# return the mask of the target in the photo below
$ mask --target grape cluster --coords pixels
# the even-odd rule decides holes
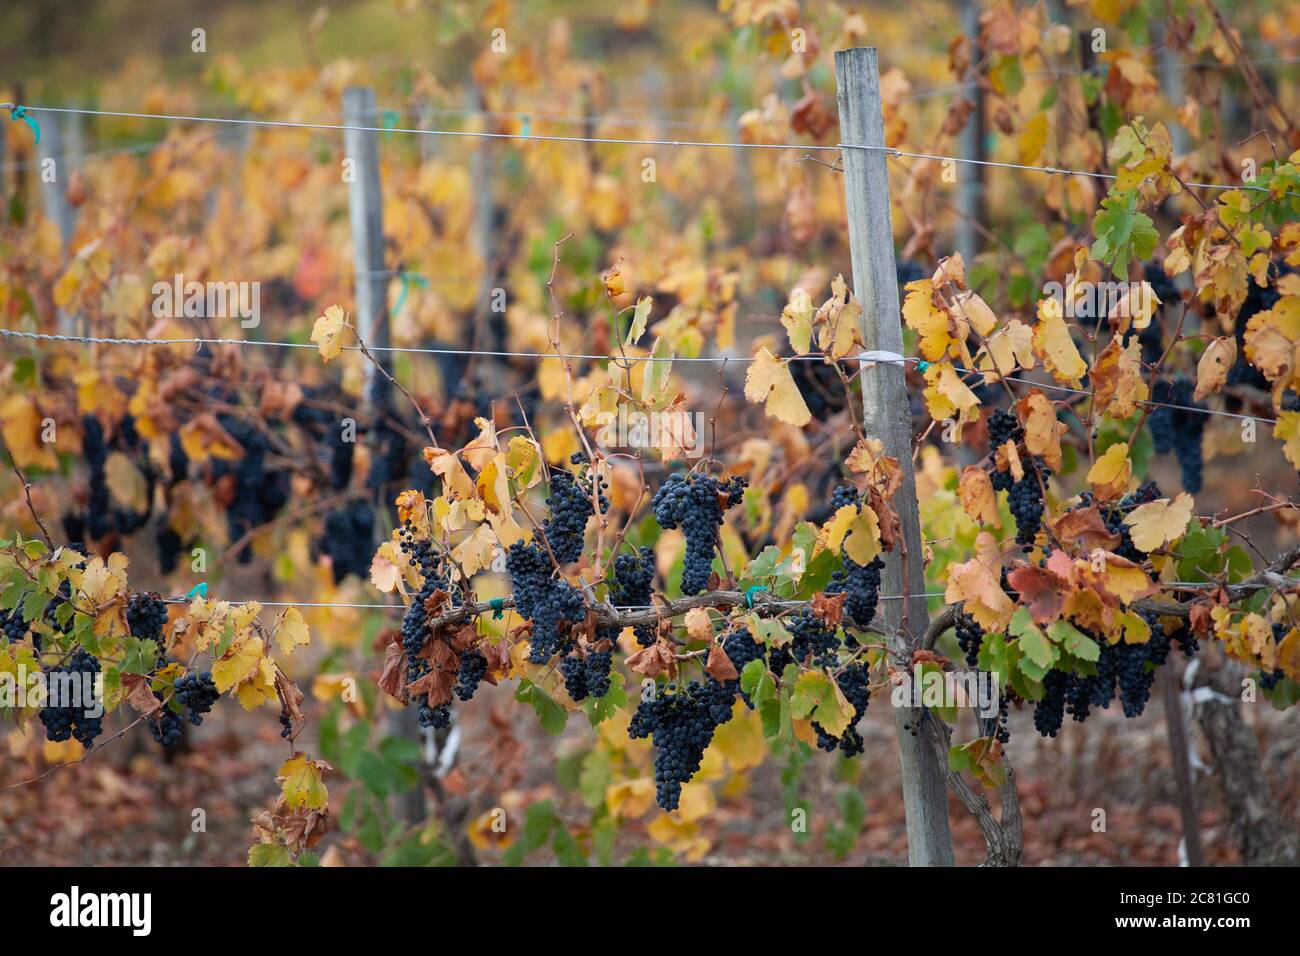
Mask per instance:
[[[1283,669],[1275,667],[1271,672],[1266,673],[1261,670],[1259,676],[1259,683],[1264,690],[1273,690],[1285,676]],[[1280,645],[1285,638],[1290,629],[1289,623],[1284,622],[1274,622],[1271,626],[1273,641]]]
[[[846,555],[842,558],[845,569],[835,571],[825,589],[826,594],[846,593],[844,610],[852,623],[861,628],[868,627],[874,618],[878,606],[881,575],[883,563],[879,556],[865,565],[859,565]]]
[[[265,457],[272,451],[269,441],[260,429],[231,414],[219,413],[216,420],[242,447],[243,455],[235,464],[218,458],[213,463],[212,477],[215,482],[227,476],[233,476],[234,484],[226,514],[230,541],[237,541],[252,529],[270,521],[287,502],[289,493],[289,472],[284,469],[266,470]],[[252,550],[246,543],[236,556],[240,564],[252,561]],[[368,550],[373,542],[368,536],[362,546]],[[365,568],[368,573],[370,553],[366,554]],[[327,524],[327,542],[330,536]]]
[[[702,683],[694,681],[681,690],[671,683],[662,691],[641,701],[629,724],[629,736],[634,739],[651,738],[655,749],[654,761],[657,804],[665,811],[672,811],[679,806],[682,785],[698,772],[703,756],[717,728],[730,717],[736,690],[709,677]]]
[[[99,659],[84,650],[80,649],[75,652],[67,665],[56,666],[45,670],[46,689],[59,700],[40,710],[38,716],[46,730],[48,741],[59,742],[74,738],[88,750],[102,731],[102,713],[98,716],[89,716],[89,710],[94,709],[94,701],[85,699],[85,692],[95,693],[95,677],[101,670]]]
[[[590,482],[598,483],[597,500],[603,514],[608,508],[608,501],[599,489],[604,487],[606,480],[596,478],[593,473],[584,481],[568,471],[557,471],[552,475],[549,495],[546,500],[550,510],[549,516],[542,524],[541,535],[560,564],[567,564],[578,560],[582,554],[587,520],[594,514],[591,495]]]
[[[1044,694],[1035,707],[1034,716],[1035,729],[1043,736],[1055,737],[1062,727],[1067,697],[1073,676],[1067,672],[1052,669],[1044,676],[1043,683]]]
[[[163,629],[169,619],[166,605],[157,593],[135,591],[129,595],[126,605],[126,615],[128,626],[132,635],[137,638],[161,643]]]
[[[479,650],[471,648],[462,653],[459,663],[456,683],[453,689],[458,699],[466,702],[471,700],[487,671],[487,660]]]
[[[787,622],[787,630],[793,635],[789,645],[789,650],[795,662],[803,663],[811,659],[812,664],[817,667],[832,666],[837,663],[837,651],[841,645],[835,629],[828,627],[808,609],[803,608]]]
[[[585,663],[575,652],[570,652],[560,661],[560,670],[564,680],[566,693],[576,702],[584,700],[588,695]]]
[[[1019,444],[1024,436],[1024,430],[1015,416],[1001,409],[995,409],[989,418],[987,424],[990,452],[994,453],[1008,441]],[[1010,471],[999,470],[995,467],[991,475],[991,482],[995,491],[1010,491],[1016,481]]]
[[[973,668],[977,666],[979,654],[982,644],[984,633],[982,629],[973,617],[962,611],[957,614],[955,625],[955,634],[968,666]]]
[[[849,484],[839,484],[832,492],[830,499],[830,514],[832,515],[844,506],[852,506],[859,511],[861,506],[861,498],[856,486]]]
[[[590,696],[597,699],[602,698],[610,691],[610,673],[612,666],[612,648],[601,651],[593,650],[588,651],[585,663],[585,679],[587,691]]]
[[[553,656],[563,650],[569,639],[567,626],[577,622],[584,616],[586,606],[581,592],[563,580],[551,578],[552,565],[548,555],[539,544],[516,541],[507,551],[506,565],[515,599],[515,609],[531,621],[529,662],[544,664]]]
[[[10,644],[22,640],[28,629],[20,609],[16,608],[10,610],[0,610],[0,633]]]
[[[819,749],[830,753],[838,748],[849,758],[863,753],[865,747],[863,738],[855,728],[867,710],[870,698],[869,675],[866,667],[861,664],[850,664],[836,676],[836,682],[855,711],[848,726],[840,737],[831,736],[817,722],[813,723]]]
[[[321,551],[330,558],[332,574],[335,584],[341,583],[347,575],[353,574],[363,579],[367,579],[374,549],[374,510],[369,500],[354,499],[331,510],[325,514]]]
[[[85,515],[77,519],[91,539],[97,539],[113,532],[129,534],[141,528],[148,519],[148,513],[137,513],[131,510],[113,506],[105,470],[110,447],[99,419],[93,415],[87,415],[82,418],[83,434],[83,452],[88,468],[88,500]],[[114,443],[130,449],[138,449],[140,444],[132,416],[128,415],[123,420],[120,433]],[[146,464],[144,470],[148,495],[145,500],[152,501],[155,479],[153,469]],[[79,530],[75,537],[83,536]]]
[[[609,595],[611,603],[618,607],[648,607],[650,603],[655,567],[653,550],[643,545],[636,553],[620,553],[615,558],[612,578],[609,583]],[[635,624],[633,629],[637,643],[644,648],[655,643],[656,636],[654,623]]]
[[[165,706],[149,719],[147,723],[154,740],[166,749],[170,749],[178,745],[181,740],[184,721],[180,713],[174,712],[169,707]]]
[[[1120,538],[1120,543],[1112,549],[1115,554],[1138,563],[1145,561],[1146,553],[1139,550],[1133,543],[1129,526],[1125,524],[1125,518],[1128,512],[1141,505],[1152,502],[1163,496],[1155,481],[1144,483],[1136,492],[1125,496],[1116,504],[1100,503],[1099,510],[1106,530]],[[1070,511],[1089,508],[1097,503],[1091,491],[1085,491],[1080,497],[1079,503],[1072,507]]]
[[[652,502],[656,519],[660,526],[667,530],[682,528],[686,540],[685,565],[681,585],[682,594],[695,595],[708,588],[719,529],[723,522],[724,509],[722,501],[725,497],[727,509],[740,501],[746,484],[745,479],[736,477],[723,482],[705,474],[692,473],[688,475],[675,473],[657,490]]]
[[[1147,419],[1155,451],[1162,454],[1172,451],[1178,460],[1184,489],[1194,495],[1201,490],[1203,479],[1203,457],[1202,438],[1207,419],[1207,415],[1191,409],[1205,409],[1207,405],[1193,401],[1195,383],[1188,376],[1179,376],[1171,383],[1165,380],[1156,382],[1152,392],[1152,402],[1165,403],[1152,409]],[[1173,409],[1167,405],[1182,406]]]
[[[211,711],[213,705],[220,696],[209,670],[199,673],[191,671],[179,678],[175,685],[175,699],[188,710],[188,721],[196,727],[202,724],[203,716]]]
[[[1034,469],[1027,469],[1023,477],[1011,485],[1008,497],[1008,504],[1017,527],[1016,543],[1028,547],[1033,544],[1040,528],[1044,510],[1043,493],[1039,478]]]

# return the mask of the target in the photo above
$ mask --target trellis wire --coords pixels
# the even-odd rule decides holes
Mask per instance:
[[[276,120],[99,110],[65,107],[26,106],[27,112],[70,113],[85,115],[181,122],[216,123],[264,127],[366,132],[528,141],[691,148],[751,149],[817,151],[839,151],[857,149],[883,152],[895,158],[911,158],[1045,173],[1049,175],[1067,175],[1113,181],[1119,178],[1113,174],[1050,166],[1039,166],[906,151],[894,147],[847,143],[832,145],[811,145],[590,137],[461,130],[436,130],[405,127],[361,126],[336,123],[310,123]],[[1271,192],[1268,187],[1252,185],[1189,182],[1181,185],[1190,188]],[[14,104],[0,104],[0,108],[13,108]]]

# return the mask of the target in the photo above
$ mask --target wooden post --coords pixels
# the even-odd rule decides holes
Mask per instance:
[[[1165,722],[1179,803],[1187,865],[1191,867],[1204,866],[1204,860],[1193,778],[1188,753],[1188,742],[1182,710],[1180,688],[1182,676],[1172,663],[1164,669],[1159,679],[1162,685]]]
[[[347,87],[343,93],[345,156],[353,163],[348,188],[356,293],[356,329],[366,345],[373,349],[386,349],[391,345],[386,300],[388,277],[385,271],[384,241],[382,219],[382,200],[376,132],[354,127],[375,127],[377,114],[373,89],[366,87]],[[382,409],[387,405],[388,382],[376,368],[367,362],[365,374],[367,405],[372,409]],[[384,368],[391,371],[391,352],[375,351],[375,357]]]
[[[979,39],[980,35],[979,15],[980,7],[977,0],[963,0],[963,28],[970,44],[971,56],[970,77],[961,94],[975,105],[961,132],[960,145],[961,155],[965,158],[982,162],[985,158],[985,107],[982,89],[974,76],[976,64],[980,61]],[[980,233],[976,225],[985,222],[985,167],[973,163],[964,165],[956,172],[962,182],[958,194],[958,207],[961,217],[958,227],[958,250],[969,267],[980,248]]]
[[[910,662],[912,650],[919,646],[928,623],[920,524],[913,464],[911,419],[903,365],[880,363],[863,368],[861,379],[866,434],[883,441],[885,454],[898,459],[903,481],[894,499],[900,522],[901,540],[895,550],[885,555],[881,595],[909,595],[908,599],[882,600],[880,614],[892,653]],[[902,354],[903,346],[885,151],[847,148],[842,151],[854,290],[863,310],[865,348]],[[954,861],[948,814],[945,768],[925,733],[913,733],[922,711],[898,707],[895,713],[911,865],[952,865]],[[868,47],[835,52],[841,143],[885,147],[882,106],[876,48]]]
[[[66,196],[72,167],[65,156],[64,139],[60,114],[44,114],[38,118],[41,128],[41,135],[37,150],[36,174],[39,181],[44,213],[58,228],[65,253],[73,237],[75,225],[75,212]],[[76,316],[60,308],[57,312],[57,323],[60,334],[76,334]]]
[[[343,93],[345,157],[351,163],[348,191],[356,293],[356,329],[368,347],[386,349],[391,344],[386,296],[387,282],[382,216],[382,197],[376,132],[354,127],[375,127],[377,115],[374,90],[368,87],[347,87]],[[372,363],[366,362],[363,407],[373,418],[387,411],[390,391],[388,380]],[[420,738],[415,708],[404,707],[391,712],[388,721],[390,734],[415,740]],[[399,811],[408,823],[418,823],[425,818],[424,794],[420,784],[399,799]],[[391,352],[375,351],[374,356],[384,369],[391,372]]]

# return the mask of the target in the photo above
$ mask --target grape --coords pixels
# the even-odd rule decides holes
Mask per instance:
[[[995,409],[990,416],[987,423],[990,451],[994,451],[1009,441],[1019,444],[1023,440],[1024,430],[1015,416],[1001,409]]]
[[[235,484],[226,516],[230,541],[237,541],[252,529],[270,521],[289,499],[289,472],[283,469],[269,470],[265,469],[265,456],[272,450],[268,440],[261,430],[231,414],[219,413],[216,419],[243,449],[243,456],[234,464],[222,459],[214,459],[212,478],[218,480],[227,475],[233,475]],[[252,550],[246,543],[236,556],[240,564],[252,561]],[[367,554],[362,576],[368,573],[370,555]],[[363,547],[368,550],[373,543],[368,536]],[[330,536],[327,522],[327,542]]]
[[[617,607],[649,607],[655,570],[654,555],[651,548],[642,546],[636,553],[619,553],[614,560],[613,579],[609,583],[610,602]],[[656,643],[656,629],[654,623],[634,624],[634,633],[637,643],[644,648]]]
[[[1156,453],[1173,452],[1178,460],[1184,489],[1193,494],[1200,492],[1203,481],[1203,455],[1202,438],[1207,418],[1206,414],[1188,409],[1206,409],[1206,404],[1193,401],[1195,383],[1187,376],[1178,376],[1172,384],[1164,380],[1156,382],[1152,394],[1152,402],[1184,406],[1180,408],[1157,407],[1152,410],[1147,419]]]
[[[791,618],[786,629],[793,635],[789,645],[790,652],[796,663],[805,663],[809,657],[815,667],[832,666],[837,662],[836,652],[841,646],[834,629],[827,628],[825,624],[808,609],[804,608]]]
[[[7,640],[12,643],[22,640],[28,629],[21,612],[17,607],[11,610],[0,610],[0,631]],[[34,639],[38,636],[33,634]]]
[[[1074,680],[1074,675],[1055,669],[1048,672],[1043,678],[1044,696],[1037,702],[1034,713],[1034,722],[1036,730],[1044,737],[1055,737],[1062,727],[1066,702]]]
[[[152,736],[162,747],[169,749],[178,745],[181,740],[183,724],[183,720],[181,715],[165,706],[147,721]]]
[[[866,565],[860,565],[844,554],[843,559],[844,570],[834,572],[825,590],[827,594],[846,593],[844,610],[854,625],[865,629],[873,620],[878,606],[880,579],[883,563],[878,556]]]
[[[755,640],[748,629],[744,627],[736,627],[728,632],[721,640],[720,646],[739,675],[747,664],[754,660],[763,659],[766,650],[765,645]],[[741,691],[741,697],[752,710],[753,705],[749,695]]]
[[[1044,510],[1044,501],[1038,475],[1031,469],[1027,469],[1024,477],[1012,485],[1009,494],[1008,503],[1017,527],[1016,542],[1022,545],[1029,546],[1033,544],[1039,531]]]
[[[867,709],[870,697],[869,676],[866,666],[852,663],[837,675],[836,682],[855,711],[848,726],[840,737],[832,736],[814,721],[813,727],[817,737],[817,746],[824,751],[831,752],[838,748],[849,758],[862,753],[864,749],[864,740],[855,728]]]
[[[470,701],[487,671],[487,661],[481,652],[476,649],[468,649],[462,653],[459,663],[457,681],[453,689],[456,696],[462,701]]]
[[[1154,680],[1155,670],[1147,670],[1148,656],[1146,645],[1121,643],[1114,646],[1117,660],[1117,676],[1121,703],[1125,717],[1131,718],[1141,716],[1150,697],[1150,690]]]
[[[195,673],[191,671],[177,680],[175,687],[175,699],[188,710],[188,720],[194,726],[202,725],[203,715],[211,711],[213,705],[220,696],[210,672]]]
[[[99,659],[79,648],[73,655],[69,664],[50,668],[45,671],[47,690],[52,696],[37,715],[46,729],[46,738],[55,743],[75,738],[88,750],[102,731],[103,716],[90,716],[89,711],[95,709],[95,702],[84,698],[86,691],[93,695],[98,692],[94,676],[101,672]]]
[[[602,698],[610,691],[610,672],[612,665],[612,650],[608,649],[603,651],[589,651],[585,663],[585,683],[590,696],[597,699]]]
[[[543,665],[567,643],[567,626],[578,622],[585,614],[586,606],[581,592],[564,581],[551,578],[551,561],[539,544],[517,541],[508,549],[506,563],[514,595],[516,611],[532,621],[529,661]]]
[[[584,488],[571,472],[557,471],[552,476],[549,496],[546,500],[551,513],[542,525],[541,536],[550,546],[551,551],[560,565],[578,561],[582,554],[587,519],[594,513],[589,488]],[[597,499],[603,511],[609,506],[602,493]],[[604,479],[599,483],[603,487]]]
[[[142,640],[151,640],[162,643],[162,631],[168,620],[168,613],[166,605],[157,593],[133,591],[128,598],[126,606],[126,618],[132,636]]]
[[[654,761],[657,804],[665,811],[672,811],[679,806],[682,785],[690,780],[700,768],[704,752],[712,740],[716,728],[730,718],[736,690],[709,677],[703,684],[693,681],[684,689],[676,690],[673,685],[652,697],[641,701],[629,725],[629,734],[633,739],[652,738],[655,752]]]
[[[657,490],[652,502],[657,523],[666,530],[682,527],[686,540],[685,564],[681,586],[684,595],[698,594],[707,588],[716,551],[718,529],[723,522],[724,509],[720,499],[725,496],[728,508],[740,501],[746,484],[744,478],[732,478],[724,483],[708,475],[692,473],[686,476],[675,473]]]
[[[977,666],[984,633],[974,618],[962,611],[958,613],[955,625],[956,637],[963,652],[968,666],[973,668]]]
[[[341,583],[348,574],[353,574],[364,580],[368,577],[374,549],[374,510],[369,500],[356,499],[331,510],[325,515],[321,551],[330,558],[333,579],[335,584]]]
[[[560,669],[564,680],[566,692],[576,703],[584,700],[588,694],[586,665],[576,654],[570,653],[560,660]]]
[[[830,512],[833,516],[840,508],[851,505],[860,511],[861,499],[856,487],[850,484],[840,484],[833,490],[830,500]]]

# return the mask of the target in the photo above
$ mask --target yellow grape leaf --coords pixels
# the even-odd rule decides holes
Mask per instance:
[[[1217,393],[1224,386],[1229,371],[1236,361],[1237,349],[1235,338],[1230,336],[1214,338],[1209,344],[1198,362],[1196,386],[1193,398],[1198,401],[1213,393]]]
[[[57,470],[58,460],[54,450],[54,442],[42,442],[42,414],[34,401],[24,394],[14,394],[5,399],[0,406],[0,425],[5,441],[17,464],[24,468],[39,467]]]
[[[922,357],[927,361],[936,362],[943,358],[955,343],[950,334],[950,319],[947,313],[933,305],[933,283],[927,279],[919,279],[905,285],[906,293],[902,308],[902,315],[907,326],[917,332],[920,339],[918,345]]]
[[[1276,653],[1277,657],[1277,666],[1281,668],[1286,676],[1292,680],[1300,682],[1300,629],[1292,628],[1278,645]]]
[[[929,386],[923,391],[931,416],[938,421],[953,418],[957,413],[978,407],[979,400],[959,375],[951,363],[945,361],[933,365],[923,374]]]
[[[984,384],[995,383],[1005,376],[1011,375],[1019,369],[1032,370],[1037,363],[1033,348],[1033,332],[1031,328],[1018,320],[1013,319],[1003,328],[998,330],[988,337],[978,353],[977,368],[984,374]]]
[[[1057,380],[1077,388],[1083,375],[1087,372],[1087,366],[1077,350],[1063,317],[1060,302],[1051,296],[1040,301],[1038,305],[1038,322],[1033,331],[1033,343],[1034,351],[1045,367]]]
[[[968,290],[955,295],[953,302],[954,308],[959,316],[966,322],[982,337],[986,337],[996,328],[997,322],[996,316],[984,300],[976,292]]]
[[[1099,581],[1105,589],[1126,605],[1131,604],[1154,593],[1157,589],[1140,566],[1126,559],[1110,553],[1105,553],[1105,570]]]
[[[452,551],[452,555],[461,565],[466,575],[472,575],[491,564],[497,544],[497,537],[489,525],[480,524],[473,533],[458,544]]]
[[[881,542],[878,516],[870,506],[863,504],[860,512],[849,526],[849,531],[843,542],[844,555],[860,565],[866,565],[881,553]]]
[[[499,454],[481,469],[476,484],[478,496],[490,511],[502,514],[508,513],[511,509],[511,501],[508,482],[508,468],[503,455]]]
[[[795,354],[804,355],[810,351],[814,311],[810,297],[802,288],[796,287],[791,293],[789,301],[781,313],[781,322],[787,332],[788,339]]]
[[[509,440],[506,453],[506,463],[512,478],[524,489],[532,488],[541,481],[540,457],[540,448],[530,439],[521,435],[516,435]]]
[[[614,297],[624,294],[626,290],[620,262],[606,270],[601,276],[607,295]]]
[[[1110,311],[1111,322],[1117,335],[1123,336],[1132,328],[1139,330],[1147,328],[1161,301],[1147,281],[1126,284],[1124,295],[1120,297]]]
[[[1003,632],[1017,607],[1001,588],[1002,561],[998,542],[989,532],[982,532],[976,537],[974,557],[962,564],[950,565],[944,599],[950,603],[963,602],[966,610],[986,632]]]
[[[1020,134],[1017,138],[1017,145],[1020,164],[1036,164],[1047,141],[1049,130],[1048,116],[1046,112],[1040,112],[1024,123]]]
[[[823,545],[833,551],[838,550],[858,516],[858,509],[853,505],[849,504],[840,507],[825,525],[822,531]]]
[[[461,449],[461,455],[475,471],[481,471],[485,465],[495,457],[498,452],[495,423],[480,417],[473,420],[480,430],[479,434]]]
[[[633,313],[633,318],[624,343],[626,348],[634,346],[640,339],[646,329],[649,315],[653,306],[653,298],[646,296],[642,296],[637,301]]]
[[[120,552],[113,552],[106,561],[97,555],[89,560],[83,573],[80,588],[95,606],[106,605],[127,587],[126,569],[129,564],[128,558]]]
[[[269,702],[278,700],[275,683],[276,669],[274,662],[268,657],[262,657],[249,679],[235,687],[234,695],[244,709],[251,711]]]
[[[193,461],[199,463],[206,462],[210,457],[231,461],[237,460],[242,457],[242,449],[234,438],[224,429],[212,414],[203,414],[195,417],[181,427],[179,434],[180,443],[187,456]]]
[[[114,451],[109,454],[105,463],[105,480],[110,492],[115,499],[135,512],[147,513],[149,504],[148,484],[144,476],[129,457],[121,452]]]
[[[641,393],[641,400],[646,403],[657,404],[663,400],[669,383],[673,357],[673,351],[667,339],[656,339],[651,352],[650,360],[646,361]]]
[[[346,314],[340,306],[332,305],[325,310],[324,314],[316,319],[311,334],[311,341],[317,345],[323,360],[328,362],[342,353],[346,326]]]
[[[982,468],[974,465],[968,465],[963,469],[958,486],[958,495],[962,506],[968,516],[977,521],[990,524],[994,527],[1001,527],[1000,515],[996,497],[989,474]]]
[[[1186,532],[1194,507],[1193,497],[1185,492],[1180,492],[1173,501],[1162,499],[1141,505],[1125,516],[1124,521],[1131,529],[1131,538],[1134,545],[1140,550],[1148,553],[1177,540]]]
[[[1040,456],[1052,471],[1059,471],[1062,466],[1062,454],[1059,437],[1069,428],[1065,423],[1058,421],[1055,407],[1043,392],[1033,388],[1026,397],[1017,403],[1017,408],[1024,422],[1026,448],[1030,454]]]
[[[1294,388],[1300,385],[1300,295],[1288,295],[1280,298],[1271,309],[1258,313],[1249,319],[1244,337],[1245,356],[1273,383],[1275,402],[1286,388]]]
[[[1128,347],[1121,346],[1119,337],[1113,338],[1099,356],[1093,367],[1092,376],[1097,411],[1121,419],[1129,418],[1135,411],[1138,403],[1146,400],[1149,396],[1149,389],[1142,376],[1141,345],[1136,336],[1130,337]]]
[[[1111,501],[1121,497],[1127,490],[1132,473],[1132,466],[1128,456],[1128,446],[1123,442],[1116,442],[1094,463],[1087,475],[1087,480],[1093,487],[1095,494],[1101,501]]]
[[[284,612],[279,621],[274,634],[274,640],[281,654],[286,657],[290,655],[296,647],[310,644],[311,640],[310,630],[301,612],[295,607],[291,607]]]
[[[427,536],[429,532],[429,521],[428,504],[423,492],[416,490],[406,490],[399,494],[395,501],[399,522],[404,523],[410,521],[418,535]]]
[[[757,712],[749,709],[737,700],[731,719],[717,729],[711,746],[724,757],[732,773],[740,773],[761,765],[767,756],[768,748],[763,732],[761,720]]]
[[[390,540],[381,544],[373,556],[370,569],[370,579],[372,584],[383,593],[393,593],[402,581],[404,567],[411,567],[410,559],[395,542]]]
[[[236,638],[224,656],[212,664],[211,673],[218,692],[222,693],[250,678],[264,655],[264,643],[260,638],[246,634]]]
[[[688,634],[692,640],[703,641],[711,641],[714,633],[712,620],[706,608],[700,607],[689,609],[683,618]]]
[[[767,415],[795,426],[806,425],[811,419],[811,414],[792,377],[788,364],[774,356],[767,348],[762,347],[746,373],[745,396],[751,403],[764,404]]]
[[[636,819],[642,816],[654,806],[655,798],[655,783],[652,777],[641,777],[628,780],[623,780],[607,785],[605,792],[606,805],[611,816],[617,819]]]
[[[1300,470],[1300,411],[1285,411],[1278,414],[1277,422],[1274,429],[1274,434],[1276,438],[1283,441],[1283,454],[1292,465]]]
[[[442,479],[444,494],[454,499],[466,499],[475,497],[475,484],[456,455],[449,451],[439,448],[425,448],[423,454],[433,473]]]
[[[325,773],[332,769],[326,761],[313,759],[300,752],[280,766],[276,780],[281,786],[283,796],[288,807],[294,810],[309,809],[324,809],[328,803],[328,791],[323,779]]]

